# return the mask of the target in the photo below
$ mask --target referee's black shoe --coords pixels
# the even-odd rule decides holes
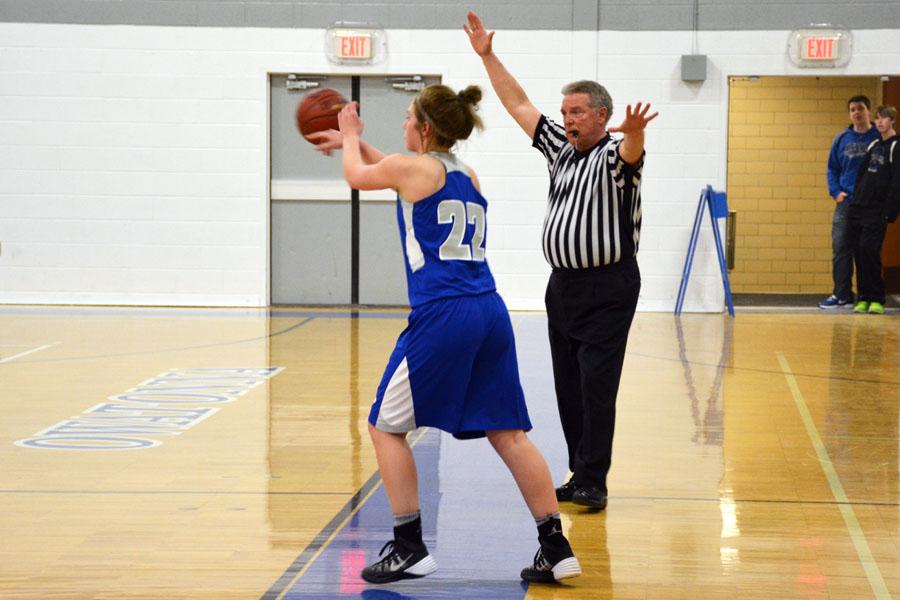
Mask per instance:
[[[577,505],[589,507],[598,510],[604,510],[607,506],[608,501],[607,492],[596,486],[577,486],[571,497],[572,502]]]
[[[574,475],[563,485],[555,489],[556,497],[559,502],[567,502],[572,501],[574,493],[576,489],[576,485],[574,481]]]

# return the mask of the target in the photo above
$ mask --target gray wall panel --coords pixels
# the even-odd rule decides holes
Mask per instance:
[[[82,3],[78,2],[64,2],[69,6],[69,10],[72,16],[71,19],[63,22],[98,24],[121,24],[127,21],[128,13],[126,10],[126,5],[120,1],[112,0],[90,0],[92,1]]]
[[[319,28],[326,28],[335,21],[344,20],[342,14],[340,7],[336,7],[332,4],[324,3],[300,3],[295,13],[294,27]]]
[[[238,27],[290,27],[323,28],[337,21],[374,21],[387,28],[454,29],[461,27],[469,8],[476,10],[491,28],[526,30],[596,30],[598,22],[601,30],[689,30],[693,25],[694,0],[483,0],[462,4],[455,0],[335,0],[331,2],[304,0],[0,0],[0,22],[23,22]],[[831,22],[855,29],[878,28],[900,28],[900,0],[699,0],[698,28],[702,30],[780,30],[796,28],[814,22]]]
[[[537,2],[531,1],[513,2],[505,1],[481,2],[472,7],[490,28],[494,29],[557,30],[571,30],[573,21],[573,1],[556,1],[549,2]],[[464,4],[461,11],[463,20],[468,9]],[[595,24],[591,23],[590,29],[594,28]],[[461,27],[462,23],[458,22],[457,27]]]
[[[600,30],[663,30],[667,31],[678,30],[691,30],[693,26],[693,3],[682,0],[640,1],[631,2],[617,1],[602,1],[600,9]]]
[[[244,26],[247,21],[245,18],[246,7],[246,3],[230,2],[199,2],[197,5],[197,23],[200,24],[219,27],[237,27]]]
[[[572,25],[572,30],[594,30],[598,22],[598,3],[594,0],[574,0],[573,5],[572,14],[573,18]]]
[[[900,1],[870,2],[858,1],[847,3],[835,4],[830,2],[802,3],[761,2],[757,4],[728,2],[701,7],[699,23],[701,29],[716,30],[738,29],[755,30],[765,30],[778,29],[774,24],[781,24],[780,29],[796,29],[812,23],[828,23],[855,28],[900,28]]]
[[[339,10],[340,17],[328,19],[332,22],[336,20],[372,23],[377,23],[386,27],[391,27],[385,24],[390,21],[390,15],[392,6],[381,3],[372,3],[367,5],[359,4],[351,4],[344,2],[342,7]]]
[[[466,15],[470,8],[463,5],[450,3],[446,4],[441,3],[429,7],[435,13],[435,22],[438,28],[447,29],[461,29],[466,20]],[[413,23],[405,27],[415,27],[417,26]]]
[[[167,0],[130,0],[123,4],[123,9],[127,16],[134,19],[133,24],[169,26],[194,25],[199,24],[197,3],[184,1],[175,2]]]
[[[49,0],[41,6],[34,7],[48,20],[59,19],[60,22],[70,22],[74,23],[87,22],[102,24],[114,23],[126,18],[122,3],[105,0],[100,1],[96,0],[85,2],[74,2],[63,0]]]
[[[293,4],[285,2],[251,2],[246,4],[245,11],[246,22],[261,27],[278,27],[293,26],[295,21],[295,8]],[[298,13],[300,8],[298,5],[296,10]]]
[[[415,24],[415,29],[439,29],[434,6],[411,5],[406,6],[390,6],[389,17],[389,22],[401,22],[405,19],[407,23]]]

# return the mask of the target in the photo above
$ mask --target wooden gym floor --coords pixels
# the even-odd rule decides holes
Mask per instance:
[[[427,578],[377,587],[365,585],[357,575],[390,536],[390,517],[365,425],[369,404],[390,350],[406,319],[403,311],[154,309],[39,307],[0,307],[0,597],[14,599],[450,598],[511,599],[900,598],[900,487],[898,481],[900,378],[900,320],[894,315],[740,312],[734,320],[718,315],[638,314],[633,328],[620,392],[609,509],[596,514],[563,504],[564,524],[586,572],[570,584],[525,587],[517,574],[537,549],[533,524],[511,478],[485,441],[460,442],[431,429],[414,432],[426,536],[440,570]],[[515,313],[514,317],[523,383],[535,426],[531,436],[546,455],[557,484],[566,478],[564,450],[555,409],[543,313]]]

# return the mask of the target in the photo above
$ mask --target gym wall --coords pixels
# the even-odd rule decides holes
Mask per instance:
[[[499,104],[461,29],[467,7],[452,3],[181,2],[176,0],[107,2],[0,0],[0,303],[264,306],[269,302],[268,73],[438,73],[453,87],[479,82],[486,90],[482,111],[488,130],[462,147],[462,156],[478,170],[491,210],[490,261],[502,293],[512,309],[541,309],[548,269],[539,248],[547,182],[546,166]],[[802,3],[801,10],[778,1],[759,11],[758,3],[700,2],[697,32],[693,32],[693,2],[665,3],[657,19],[652,5],[573,1],[550,3],[475,2],[473,6],[497,32],[494,47],[538,107],[550,116],[558,115],[561,86],[574,79],[596,78],[608,87],[616,103],[614,122],[622,116],[627,102],[650,101],[661,114],[648,131],[640,262],[644,280],[640,310],[672,309],[699,193],[706,184],[725,189],[728,146],[728,77],[900,74],[900,54],[895,43],[900,17],[888,1],[866,3],[851,10],[834,2]],[[785,53],[789,29],[827,19],[854,27],[854,57],[846,68],[809,70],[793,68]],[[323,54],[324,26],[342,19],[381,21],[387,28],[389,55],[382,64],[351,69],[332,65]],[[705,222],[685,309],[721,311],[722,291],[708,226]],[[708,55],[708,77],[702,84],[680,81],[680,55],[695,52]]]

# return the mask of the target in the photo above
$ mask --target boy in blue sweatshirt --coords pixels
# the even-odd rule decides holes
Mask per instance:
[[[829,309],[852,305],[854,301],[852,286],[853,264],[853,248],[848,242],[848,208],[852,204],[858,169],[869,145],[880,137],[878,130],[870,121],[870,112],[871,104],[869,98],[863,95],[852,96],[848,101],[848,108],[851,124],[835,138],[831,148],[827,168],[827,177],[829,192],[835,203],[835,209],[832,222],[832,253],[834,287],[831,295],[817,305],[821,308]]]

